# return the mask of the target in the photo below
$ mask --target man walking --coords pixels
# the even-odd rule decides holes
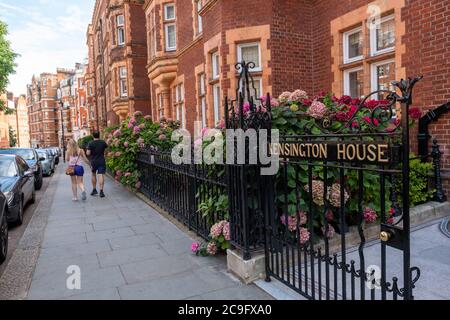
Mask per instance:
[[[105,150],[108,148],[106,142],[100,139],[100,132],[94,132],[93,134],[94,140],[89,143],[87,147],[87,154],[90,158],[91,165],[92,171],[92,180],[93,190],[90,196],[94,196],[98,194],[97,188],[97,173],[98,177],[100,189],[100,196],[101,198],[105,197],[104,191],[104,176],[106,172]]]

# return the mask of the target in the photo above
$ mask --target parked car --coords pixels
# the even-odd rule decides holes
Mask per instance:
[[[50,147],[46,149],[49,150],[51,154],[54,159],[54,164],[57,165],[59,164],[59,156],[60,158],[59,154],[58,149],[57,147]]]
[[[35,201],[35,196],[34,173],[23,159],[22,157],[15,155],[0,155],[0,190],[6,198],[7,204],[7,220],[17,225],[21,225],[23,221],[24,208],[27,203]]]
[[[40,159],[45,159],[41,161],[42,172],[44,176],[50,176],[54,173],[55,169],[55,159],[51,152],[51,150],[45,149],[38,149],[36,150],[38,154]]]
[[[8,233],[7,212],[7,203],[5,195],[2,193],[0,193],[0,264],[2,264],[6,259],[8,251]]]
[[[36,190],[40,190],[42,186],[43,180],[43,175],[41,165],[41,161],[45,159],[40,159],[36,150],[29,148],[12,148],[8,149],[0,149],[0,154],[12,154],[21,156],[26,162],[29,166],[33,172],[35,177],[35,182],[34,180]]]

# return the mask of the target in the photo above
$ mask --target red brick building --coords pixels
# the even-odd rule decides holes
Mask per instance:
[[[145,31],[145,17],[143,9],[143,1],[135,0],[96,0],[91,26],[88,27],[89,64],[91,73],[95,75],[95,99],[101,120],[103,120],[101,126],[114,124],[131,113],[138,110],[148,114],[150,110],[150,96],[149,83],[145,66],[147,62],[147,49]]]
[[[58,131],[58,116],[57,111],[58,105],[56,100],[57,90],[59,84],[58,75],[49,73],[42,73],[39,77],[33,76],[32,81],[27,87],[27,96],[26,98],[28,111],[30,131],[31,147],[59,146]]]

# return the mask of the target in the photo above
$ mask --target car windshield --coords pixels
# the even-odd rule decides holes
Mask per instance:
[[[48,159],[47,158],[47,153],[44,151],[37,151],[40,158]]]
[[[0,159],[0,176],[3,177],[13,177],[17,175],[17,171],[15,165],[14,160],[10,159]]]
[[[13,154],[21,156],[24,160],[34,160],[35,158],[34,152],[32,150],[28,149],[4,149],[0,151],[0,153],[7,154]]]

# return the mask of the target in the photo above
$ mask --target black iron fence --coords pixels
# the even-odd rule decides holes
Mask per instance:
[[[211,226],[216,222],[227,218],[228,209],[227,196],[227,188],[224,167],[217,165],[203,165],[191,163],[187,164],[174,164],[170,152],[159,152],[149,148],[141,150],[138,156],[138,169],[141,175],[142,186],[141,191],[145,196],[202,237],[208,240]]]

